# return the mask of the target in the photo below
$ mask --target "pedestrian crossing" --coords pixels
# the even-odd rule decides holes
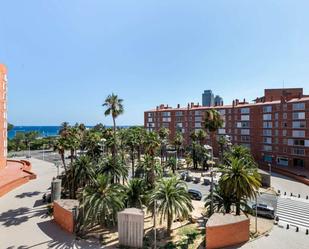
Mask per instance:
[[[279,223],[286,223],[293,226],[309,229],[309,202],[304,200],[299,200],[292,198],[283,197],[279,197],[278,200],[276,215],[277,216],[279,217]]]

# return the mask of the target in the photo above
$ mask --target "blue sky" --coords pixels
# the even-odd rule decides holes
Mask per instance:
[[[302,87],[309,95],[309,1],[261,0],[255,1],[239,0],[213,1],[199,0],[186,1],[176,0],[122,0],[82,0],[34,0],[28,1],[12,0],[8,1],[0,0],[1,11],[0,62],[6,64],[9,70],[9,121],[17,125],[57,125],[63,121],[76,122],[83,122],[90,125],[100,122],[107,124],[112,124],[110,117],[104,117],[101,105],[108,94],[114,92],[124,99],[125,113],[117,120],[118,124],[126,125],[143,124],[143,111],[163,103],[175,106],[178,102],[183,106],[192,101],[201,103],[201,94],[204,89],[211,89],[216,93],[221,95],[228,104],[235,98],[252,99],[263,94],[263,88],[281,88],[284,80],[286,87]]]

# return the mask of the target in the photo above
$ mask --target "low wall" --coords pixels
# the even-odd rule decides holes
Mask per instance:
[[[289,177],[298,181],[304,184],[309,185],[309,179],[298,175],[297,174],[292,172],[288,170],[283,169],[275,167],[272,167],[272,171]],[[263,169],[268,169],[268,167],[262,166],[259,167]]]
[[[236,245],[248,241],[250,237],[249,230],[250,223],[249,219],[244,215],[236,216],[233,214],[228,214],[216,213],[211,216],[206,225],[206,248],[208,249],[221,248]]]
[[[70,233],[73,233],[75,229],[75,219],[73,211],[74,208],[79,205],[78,201],[77,200],[65,199],[60,199],[62,200],[57,200],[53,202],[53,214],[55,222],[62,228]]]
[[[4,185],[0,186],[0,197],[6,194],[16,188],[28,182],[29,180],[29,178],[28,177],[24,177],[22,178],[18,178]]]

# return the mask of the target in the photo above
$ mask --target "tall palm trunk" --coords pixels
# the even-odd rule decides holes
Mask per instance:
[[[66,166],[64,153],[63,151],[62,153],[60,153],[61,158],[64,168],[66,176],[67,174],[67,167]]]
[[[172,231],[171,229],[173,220],[173,217],[172,212],[171,214],[168,210],[167,219],[167,232],[168,236],[170,236]]]

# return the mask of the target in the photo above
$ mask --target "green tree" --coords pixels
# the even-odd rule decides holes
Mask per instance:
[[[206,137],[207,135],[205,131],[201,129],[200,128],[197,132],[196,137],[197,135],[197,140],[198,140],[200,145],[203,145]]]
[[[226,165],[225,165],[219,170],[222,174],[219,182],[220,186],[226,195],[231,193],[235,199],[236,211],[236,215],[240,215],[241,208],[241,204],[243,199],[251,199],[256,197],[256,192],[261,185],[261,177],[258,172],[256,167],[252,167],[252,163],[248,162],[243,158],[242,159],[231,157]]]
[[[196,131],[192,131],[190,134],[191,144],[192,149],[191,151],[192,155],[193,167],[195,169],[197,169],[197,162],[196,147],[196,142],[198,139]]]
[[[183,137],[182,133],[178,132],[176,132],[173,142],[174,145],[177,152],[177,158],[179,158],[180,154],[180,150],[183,143],[184,138]]]
[[[224,122],[221,117],[219,112],[217,110],[213,109],[206,111],[205,119],[205,123],[204,126],[209,133],[211,137],[211,144],[214,140],[214,136],[218,129],[222,127]],[[213,148],[213,145],[212,146]]]
[[[145,183],[143,179],[135,178],[130,180],[127,187],[126,188],[126,196],[125,201],[126,199],[126,205],[128,208],[133,207],[138,208],[142,208],[142,206],[145,200],[145,194],[146,190]]]
[[[166,128],[161,128],[158,132],[159,137],[161,145],[160,151],[161,161],[161,165],[163,164],[165,153],[166,155],[165,149],[166,151],[166,146],[168,142],[169,134],[170,133],[168,129]]]
[[[124,194],[125,192],[124,187],[118,184],[111,184],[109,177],[105,175],[99,174],[92,184],[86,187],[83,192],[83,196],[81,205],[81,209],[80,213],[83,227],[94,226],[98,224],[102,226],[106,226],[115,225],[117,221],[117,212],[121,211],[124,207]]]
[[[121,157],[118,154],[115,158],[110,156],[106,157],[108,158],[103,158],[99,163],[98,169],[97,173],[103,174],[109,176],[110,180],[111,178],[112,183],[119,183],[121,178],[126,179],[127,179],[128,174],[128,170],[123,162]]]
[[[135,128],[137,127],[134,127],[127,129],[126,134],[126,140],[125,142],[129,150],[130,157],[131,161],[131,165],[132,177],[134,177],[135,173],[135,152],[138,146],[138,133],[139,131]]]
[[[153,194],[151,194],[149,201],[149,209],[152,209],[156,200],[157,204],[157,211],[160,216],[160,222],[162,223],[163,220],[167,220],[167,231],[169,236],[171,233],[171,228],[174,217],[184,218],[188,218],[189,215],[193,208],[190,197],[188,193],[187,186],[184,182],[180,180],[175,177],[168,179],[161,179],[154,190]]]
[[[174,175],[177,167],[177,161],[175,157],[170,157],[166,162],[165,166],[168,168],[171,168],[173,173]]]
[[[66,139],[62,137],[60,137],[55,141],[54,146],[54,151],[57,151],[61,158],[61,162],[62,161],[65,172],[67,173],[67,168],[65,160],[65,152],[67,148],[68,148]]]

